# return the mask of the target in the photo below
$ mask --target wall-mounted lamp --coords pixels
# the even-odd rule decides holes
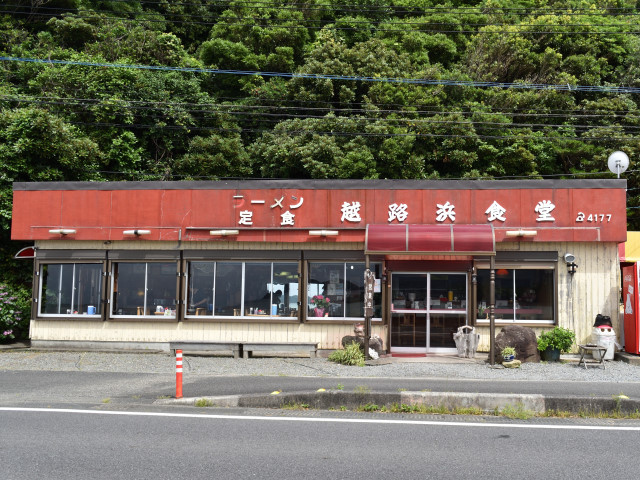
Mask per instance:
[[[235,229],[223,230],[225,229],[221,230],[212,230],[209,232],[211,236],[228,236],[239,235],[239,230]]]
[[[312,236],[325,236],[323,237],[330,236],[336,236],[340,233],[336,230],[309,230],[309,235]]]
[[[66,229],[62,228],[60,229],[53,229],[49,230],[49,233],[52,234],[58,234],[62,235],[75,234],[77,230],[73,229]]]
[[[144,235],[148,235],[152,232],[149,230],[144,230],[136,229],[134,230],[124,230],[123,233],[125,235],[132,235],[139,236]]]
[[[566,253],[563,258],[564,258],[564,262],[567,264],[568,272],[568,273],[572,275],[576,273],[577,265],[575,262],[575,257],[574,255],[570,253]]]
[[[535,230],[526,230],[521,229],[517,230],[510,230],[506,231],[506,236],[509,237],[532,237],[537,235],[537,231]]]

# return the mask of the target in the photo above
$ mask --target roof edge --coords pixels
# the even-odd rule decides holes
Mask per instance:
[[[90,190],[231,190],[286,189],[298,190],[311,189],[341,190],[386,190],[474,190],[539,189],[627,189],[627,179],[581,179],[573,180],[557,179],[527,180],[407,180],[385,179],[366,180],[312,179],[239,179],[237,180],[203,181],[131,181],[104,182],[76,181],[48,182],[13,182],[13,191]]]

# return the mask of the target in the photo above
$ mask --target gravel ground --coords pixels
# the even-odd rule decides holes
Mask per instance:
[[[640,382],[640,367],[620,361],[607,361],[605,370],[598,367],[580,368],[575,361],[552,363],[527,363],[516,369],[493,368],[485,362],[461,361],[455,358],[420,361],[397,361],[393,363],[368,365],[364,367],[349,367],[333,363],[324,358],[253,358],[245,360],[226,357],[184,356],[184,370],[192,374],[231,376],[236,375],[318,376],[329,377],[454,378],[547,381]],[[0,370],[79,371],[98,372],[151,373],[165,374],[175,366],[175,359],[172,355],[157,353],[110,353],[88,352],[60,352],[25,350],[0,350]]]

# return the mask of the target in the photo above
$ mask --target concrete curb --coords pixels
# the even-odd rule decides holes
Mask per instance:
[[[545,399],[543,395],[529,394],[471,393],[429,392],[403,392],[401,395],[402,403],[410,405],[419,405],[435,407],[441,406],[453,411],[457,409],[472,408],[478,408],[486,412],[499,411],[509,407],[516,408],[520,408],[538,413],[544,413],[545,409]]]
[[[203,406],[220,407],[267,408],[282,408],[288,405],[304,405],[311,409],[324,410],[355,410],[368,405],[375,405],[379,408],[384,406],[389,407],[394,404],[401,405],[433,407],[453,412],[466,408],[476,408],[488,413],[510,409],[517,411],[528,411],[537,414],[556,411],[580,415],[601,414],[620,414],[627,415],[640,412],[640,400],[623,398],[605,397],[548,396],[535,394],[467,393],[435,392],[410,392],[386,393],[326,391],[322,392],[297,392],[266,395],[262,394],[246,395],[189,397],[178,399],[160,399],[153,403],[157,405],[195,405],[200,402]]]
[[[4,344],[0,344],[0,351],[5,350],[13,350],[30,349],[30,342],[13,342],[15,343]]]

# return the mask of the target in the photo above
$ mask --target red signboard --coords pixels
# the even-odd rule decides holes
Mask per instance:
[[[383,180],[359,183],[334,181],[327,183],[301,181],[261,181],[228,183],[204,182],[173,182],[57,183],[15,184],[11,238],[18,240],[74,239],[79,240],[122,240],[143,237],[129,234],[132,230],[145,231],[144,240],[251,241],[300,242],[311,241],[363,242],[367,224],[398,225],[468,225],[489,224],[494,227],[496,241],[514,240],[537,241],[609,241],[622,242],[626,240],[626,182],[621,180],[489,182],[461,181],[454,184],[412,181],[392,183]],[[57,233],[62,229],[76,232],[64,234]],[[310,236],[309,230],[322,230]],[[225,234],[210,233],[224,229]]]

